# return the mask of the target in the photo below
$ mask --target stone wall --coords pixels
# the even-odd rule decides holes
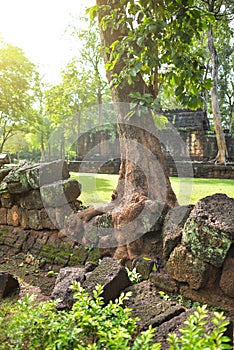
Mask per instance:
[[[7,225],[0,225],[0,264],[6,263],[14,258],[18,265],[25,263],[29,265],[37,265],[44,268],[53,269],[55,272],[64,266],[77,266],[84,265],[87,260],[97,262],[101,256],[99,250],[95,248],[89,249],[75,242],[57,230],[42,230],[40,231],[24,229],[21,227],[15,227]]]
[[[173,134],[170,129],[171,128],[159,130],[160,140],[163,140],[163,150],[168,170],[170,176],[177,176],[176,169],[174,165],[174,161],[183,161],[202,162],[202,164],[196,163],[193,164],[194,177],[227,178],[234,178],[234,171],[231,165],[226,168],[218,168],[206,162],[215,159],[217,152],[217,143],[215,133],[210,130],[209,121],[204,111],[200,110],[195,111],[185,110],[162,111],[171,124],[179,133],[182,142],[172,141]],[[120,159],[120,155],[117,131],[114,125],[112,130],[99,130],[93,129],[93,132],[85,133],[81,135],[78,141],[78,148],[80,156],[78,160],[69,162],[69,170],[74,171],[102,173],[107,173],[111,174],[119,172]],[[229,156],[229,162],[234,162],[234,139],[231,134],[226,134],[226,139]],[[184,159],[185,152],[189,155],[188,159]]]
[[[215,133],[210,131],[196,130],[182,129],[178,129],[179,134],[185,143],[190,156],[190,160],[197,160],[204,161],[211,160],[215,158],[217,154],[217,143]],[[233,161],[234,159],[234,138],[230,134],[226,134],[226,141],[229,154],[229,159]]]
[[[80,158],[84,157],[91,152],[93,156],[98,155],[104,156],[108,156],[109,158],[118,157],[120,152],[119,148],[119,144],[117,134],[117,129],[114,123],[113,126],[106,129],[99,130],[96,128],[92,129],[88,132],[82,133],[79,137],[77,142],[77,146],[79,157]]]
[[[195,130],[210,130],[210,126],[209,121],[207,117],[207,113],[201,109],[199,109],[195,111],[193,110],[169,110],[161,112],[167,117],[169,121],[175,128],[179,129],[183,128]]]
[[[31,229],[35,230],[52,229],[62,227],[65,217],[72,209],[76,210],[79,204],[77,199],[81,191],[80,184],[76,181],[69,178],[69,172],[66,162],[62,161],[56,161],[51,163],[37,164],[32,166],[27,165],[11,168],[5,168],[0,170],[0,225],[7,225],[15,227],[21,227],[24,229]]]

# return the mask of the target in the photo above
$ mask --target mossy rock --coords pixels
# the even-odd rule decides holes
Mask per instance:
[[[232,214],[234,210],[234,199],[230,198],[223,194],[214,194],[216,195],[206,197],[197,203],[191,213],[183,229],[182,240],[182,244],[186,246],[187,249],[191,251],[193,255],[204,261],[209,263],[216,267],[221,267],[227,255],[234,237],[234,224]]]

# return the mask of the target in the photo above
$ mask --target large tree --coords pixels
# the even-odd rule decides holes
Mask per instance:
[[[35,67],[25,56],[21,49],[6,43],[0,40],[0,128],[0,152],[2,152],[6,141],[16,132],[26,126],[26,124],[33,101],[33,90],[35,74]]]
[[[116,257],[133,257],[140,253],[142,245],[142,236],[153,228],[158,219],[163,216],[168,209],[173,207],[178,203],[170,183],[167,173],[161,146],[155,124],[153,111],[147,107],[152,107],[157,96],[158,90],[158,72],[157,67],[158,63],[157,50],[157,23],[152,15],[156,9],[154,2],[150,2],[149,6],[144,13],[143,7],[137,5],[134,7],[133,1],[109,0],[97,0],[97,7],[93,8],[92,12],[98,9],[98,15],[104,60],[107,70],[107,78],[111,86],[112,99],[116,113],[119,137],[121,158],[121,168],[117,187],[112,196],[113,202],[100,209],[82,213],[81,217],[86,221],[95,215],[105,212],[111,213],[112,220],[114,227],[114,238],[118,247],[115,253]],[[162,20],[158,28],[159,32],[164,29]],[[144,27],[140,28],[140,22],[144,19],[143,25],[147,31],[144,34]],[[175,21],[180,17],[175,15]],[[135,30],[134,25],[138,26]]]
[[[159,65],[163,77],[163,71],[167,70],[167,79],[177,78],[176,73],[182,65],[183,70],[178,79],[177,93],[187,105],[196,106],[203,101],[198,92],[205,90],[207,82],[202,79],[205,69],[200,61],[200,54],[194,51],[190,59],[182,54],[190,50],[194,37],[199,37],[199,34],[207,24],[203,19],[201,11],[191,6],[191,1],[166,2],[158,1],[96,0],[96,6],[91,9],[91,16],[97,11],[107,77],[111,87],[112,99],[117,119],[121,157],[121,166],[118,184],[112,197],[113,201],[104,208],[82,213],[81,217],[86,221],[95,215],[106,211],[111,214],[114,227],[114,234],[118,247],[115,256],[133,257],[140,252],[143,234],[151,230],[157,220],[170,208],[177,204],[177,200],[170,183],[167,173],[162,151],[155,124],[153,107],[157,104],[159,85]],[[192,64],[199,69],[191,72],[187,69]]]
[[[218,80],[219,76],[219,65],[218,54],[215,43],[215,28],[217,34],[217,26],[221,31],[225,28],[228,36],[230,33],[229,26],[234,14],[234,8],[233,1],[211,0],[202,0],[201,2],[205,8],[209,13],[213,15],[215,20],[211,23],[207,31],[208,45],[209,52],[211,61],[212,78],[211,101],[212,111],[216,136],[217,143],[218,147],[218,152],[216,158],[216,162],[223,164],[226,164],[226,160],[228,156],[228,153],[226,144],[225,137],[222,125],[222,121],[220,104],[219,93],[219,84]]]
[[[156,221],[164,215],[167,210],[177,204],[176,196],[173,191],[167,174],[158,133],[156,129],[154,108],[158,106],[158,95],[160,83],[166,84],[171,83],[176,86],[175,93],[183,105],[195,108],[204,104],[203,96],[205,91],[211,87],[211,79],[204,79],[206,70],[204,62],[204,53],[202,49],[197,50],[194,44],[210,26],[213,15],[198,7],[195,0],[164,1],[126,0],[96,0],[96,5],[90,11],[91,15],[97,12],[107,78],[110,84],[113,103],[117,120],[121,157],[121,166],[118,184],[112,196],[112,202],[101,208],[89,209],[77,215],[86,222],[94,216],[106,213],[111,216],[114,235],[112,244],[118,246],[115,257],[133,257],[138,254],[142,246],[142,236],[147,232],[154,230]],[[108,246],[108,237],[101,237],[99,241]],[[84,243],[90,243],[91,236],[81,238]],[[101,227],[107,223],[97,218],[95,223],[99,222]],[[90,227],[86,231],[88,236],[92,231]]]

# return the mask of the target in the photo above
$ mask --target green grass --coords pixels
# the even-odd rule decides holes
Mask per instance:
[[[224,179],[214,179],[196,178],[192,179],[184,178],[170,178],[173,188],[176,194],[180,204],[195,204],[200,199],[213,194],[218,193],[224,193],[230,197],[234,198],[234,180]]]
[[[171,178],[171,183],[180,204],[195,204],[200,199],[216,193],[225,193],[230,197],[234,198],[234,180],[220,179],[211,179],[197,178],[193,179],[185,178]],[[82,193],[79,199],[85,204],[95,205],[96,204],[110,201],[110,197],[117,184],[118,175],[97,174],[85,173],[71,173],[71,176],[79,181],[82,185]]]

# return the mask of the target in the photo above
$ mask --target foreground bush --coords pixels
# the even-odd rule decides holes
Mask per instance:
[[[19,301],[11,310],[10,315],[8,310],[5,315],[0,313],[0,349],[31,350],[57,350],[61,349],[66,350],[105,350],[109,349],[118,350],[156,350],[161,348],[160,344],[154,344],[154,331],[151,327],[148,330],[137,335],[137,320],[131,317],[131,310],[123,305],[124,301],[129,297],[129,294],[121,295],[119,299],[104,306],[101,286],[97,286],[92,298],[82,288],[79,284],[73,282],[74,295],[77,300],[70,311],[57,311],[54,302],[41,303],[35,307],[32,297],[26,296],[23,301]],[[204,328],[206,324],[207,309],[204,307],[199,307],[195,313],[187,321],[180,338],[175,335],[169,335],[170,349],[231,349],[232,347],[227,344],[228,338],[223,336],[228,322],[225,321],[223,315],[219,313],[214,313],[213,323],[215,327],[211,335],[205,334]]]

